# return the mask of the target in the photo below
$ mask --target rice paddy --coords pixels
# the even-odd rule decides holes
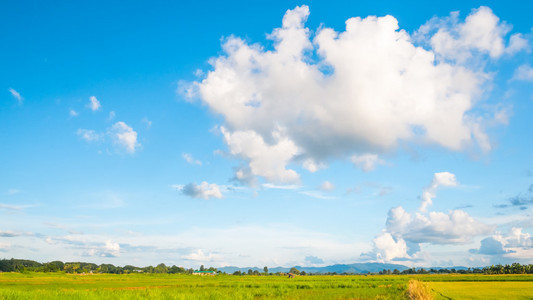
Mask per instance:
[[[0,299],[188,299],[533,299],[533,275],[459,275],[367,276],[363,275],[311,276],[299,276],[291,279],[280,276],[237,276],[229,275],[203,276],[164,274],[89,274],[85,275],[57,273],[0,273]]]

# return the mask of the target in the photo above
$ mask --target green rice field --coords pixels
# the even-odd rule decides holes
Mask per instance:
[[[362,275],[346,276],[300,276],[291,279],[279,276],[236,276],[230,275],[204,276],[159,274],[127,274],[121,275],[101,274],[78,275],[59,273],[0,273],[0,299],[186,299],[409,299],[408,286],[409,280],[417,280],[428,286],[431,291],[430,299],[533,299],[533,275],[455,275],[367,276]]]

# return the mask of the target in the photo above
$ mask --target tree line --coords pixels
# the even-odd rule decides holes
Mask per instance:
[[[118,274],[141,273],[152,273],[175,274],[192,274],[195,270],[191,268],[188,269],[174,265],[169,267],[162,263],[156,266],[137,267],[132,265],[118,266],[111,264],[102,264],[98,265],[93,263],[79,262],[67,262],[55,261],[44,263],[40,263],[32,260],[16,259],[2,259],[0,262],[0,272],[23,272],[27,271],[40,272],[61,272],[78,274],[85,273],[101,273]],[[200,268],[201,271],[218,271],[214,268],[205,269],[203,265]]]
[[[445,274],[449,273],[458,274],[485,274],[489,275],[498,274],[533,274],[533,264],[523,265],[519,263],[514,263],[510,264],[500,265],[502,264],[487,266],[488,267],[478,268],[459,269],[451,268],[452,269],[442,268],[436,269],[432,268],[428,269],[420,268],[411,268],[401,271],[394,269],[393,271],[389,270],[382,270],[377,274],[384,275],[393,275],[426,274]]]
[[[102,264],[98,265],[93,263],[79,262],[70,262],[54,261],[45,263],[41,263],[32,260],[16,259],[0,259],[0,272],[24,272],[28,271],[37,272],[61,272],[77,274],[99,273],[118,274],[143,273],[176,274],[191,274],[196,271],[213,271],[218,273],[222,272],[213,267],[206,268],[202,264],[198,270],[190,268],[185,268],[173,265],[169,267],[162,263],[155,266],[138,267],[130,265],[126,265],[122,267],[111,264]],[[435,274],[444,274],[448,273],[465,274],[533,274],[533,264],[523,265],[519,263],[501,265],[501,264],[489,266],[483,268],[453,269],[441,268],[437,269],[411,268],[402,271],[386,269],[374,274],[385,275]],[[232,275],[286,275],[281,272],[274,273],[269,273],[268,267],[265,266],[262,273],[257,270],[248,270],[248,272],[235,271]],[[292,267],[289,272],[298,275],[353,275],[350,273],[338,273],[334,272],[322,273],[307,273]]]

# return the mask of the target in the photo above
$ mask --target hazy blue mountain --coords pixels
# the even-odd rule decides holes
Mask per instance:
[[[352,264],[338,264],[321,267],[310,267],[294,266],[299,270],[308,273],[347,273],[363,274],[370,273],[376,273],[385,269],[390,269],[391,271],[395,269],[402,271],[408,269],[406,266],[397,264],[373,263],[356,263]],[[248,267],[242,268],[231,266],[224,267],[218,268],[218,270],[228,273],[233,273],[236,271],[247,272],[250,268],[252,271],[256,270],[263,273],[263,268],[253,267]],[[269,268],[269,272],[273,273],[280,272],[287,272],[293,267],[275,267]]]

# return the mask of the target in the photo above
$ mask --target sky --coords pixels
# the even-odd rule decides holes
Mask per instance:
[[[74,2],[10,1],[0,5],[0,258],[21,258],[44,262],[56,260],[144,266],[162,263],[196,268],[200,266],[322,266],[340,263],[383,262],[423,267],[480,266],[502,263],[533,263],[533,40],[532,3],[521,1],[340,1],[224,1],[160,1]]]

